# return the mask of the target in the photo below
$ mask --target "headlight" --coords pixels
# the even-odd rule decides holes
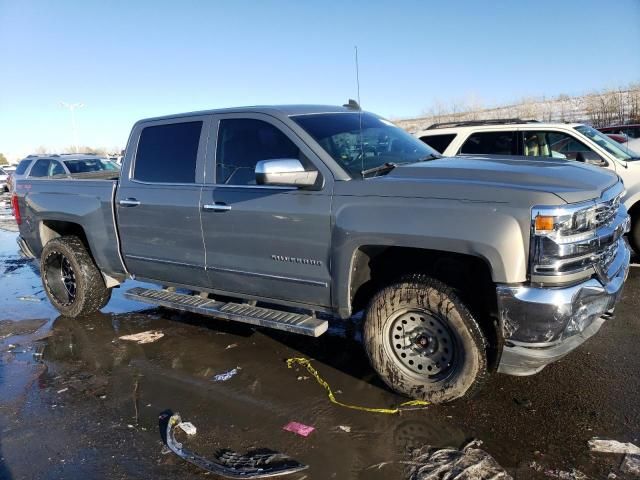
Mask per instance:
[[[576,281],[592,275],[595,267],[606,270],[608,266],[615,256],[622,236],[628,229],[629,221],[625,208],[620,202],[623,187],[620,186],[596,203],[593,201],[554,207],[544,206],[532,208],[531,226],[530,273],[532,281],[542,283],[559,283]]]
[[[596,237],[597,219],[597,206],[590,202],[589,204],[585,205],[584,204],[571,207],[540,207],[536,209],[534,220],[534,234],[538,236],[545,236],[551,238],[557,243],[569,243]]]

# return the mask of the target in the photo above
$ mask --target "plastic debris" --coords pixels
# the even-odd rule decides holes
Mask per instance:
[[[291,432],[299,435],[303,437],[308,437],[315,429],[314,427],[302,424],[298,422],[292,421],[283,427],[283,430]]]
[[[196,427],[190,422],[182,422],[178,424],[178,427],[182,430],[188,435],[194,435],[198,432],[197,431]]]
[[[225,351],[226,350],[234,348],[238,346],[238,344],[234,343],[232,344],[230,344],[225,347]]]
[[[119,337],[120,340],[133,341],[139,344],[143,344],[155,342],[164,336],[164,333],[157,331],[146,331],[135,334],[127,335]]]
[[[334,393],[329,385],[319,374],[317,370],[313,367],[307,358],[290,358],[286,360],[287,367],[291,369],[296,364],[304,367],[317,381],[327,392],[330,401],[335,404],[346,408],[374,413],[395,414],[399,413],[404,410],[413,410],[417,408],[411,408],[413,407],[423,408],[431,403],[419,400],[414,400],[402,403],[397,408],[375,408],[346,404],[341,402],[336,399]],[[336,391],[336,393],[343,393],[340,391]]]
[[[223,382],[227,381],[237,374],[241,369],[241,367],[237,367],[230,370],[221,374],[218,374],[213,377],[213,381],[218,382]]]
[[[301,471],[309,467],[283,454],[262,448],[244,454],[240,454],[229,449],[223,448],[216,450],[213,457],[209,460],[183,447],[181,443],[177,442],[173,434],[174,428],[183,423],[179,414],[168,411],[164,411],[159,418],[159,425],[161,437],[165,445],[174,453],[186,461],[221,477],[238,479],[243,478],[263,478],[289,474]]]
[[[605,453],[630,454],[640,455],[640,448],[631,443],[625,443],[612,440],[601,439],[594,436],[588,443],[590,450],[594,452]]]
[[[350,426],[340,425],[339,424],[338,428],[343,431],[347,433],[349,433],[351,432],[351,428]]]
[[[459,450],[450,448],[438,449],[428,446],[414,450],[411,456],[409,475],[409,480],[475,480],[479,479],[492,480],[513,480],[511,476],[486,452],[480,449],[481,442],[474,440]]]
[[[39,298],[31,295],[26,295],[28,296],[22,296],[18,297],[18,300],[24,301],[35,302],[40,302],[43,300]]]
[[[63,393],[69,390],[68,388],[64,388],[59,390],[58,389],[57,394],[59,394]]]
[[[637,476],[640,476],[640,455],[634,454],[627,454],[624,458],[620,467],[620,469],[623,473],[630,474]]]

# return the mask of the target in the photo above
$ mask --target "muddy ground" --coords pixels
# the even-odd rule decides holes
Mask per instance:
[[[178,412],[197,427],[197,435],[184,440],[187,446],[205,455],[222,446],[242,451],[262,447],[282,451],[309,465],[309,470],[285,478],[295,479],[405,479],[402,466],[396,463],[370,468],[383,462],[407,460],[407,449],[424,445],[459,446],[474,437],[483,441],[485,449],[517,479],[545,479],[556,470],[579,470],[592,479],[605,479],[613,472],[619,479],[621,456],[589,454],[586,440],[598,436],[640,444],[640,377],[639,335],[640,269],[633,268],[616,318],[579,350],[535,376],[522,378],[496,375],[476,399],[447,406],[433,406],[396,415],[373,414],[345,409],[331,404],[322,388],[304,371],[288,370],[284,361],[291,357],[309,357],[343,402],[388,408],[405,400],[386,390],[368,365],[357,335],[357,324],[333,324],[329,332],[317,340],[263,329],[255,329],[195,315],[154,309],[123,299],[121,288],[101,314],[80,321],[62,317],[47,303],[35,265],[19,258],[14,233],[0,229],[0,479],[155,478],[202,478],[206,473],[163,450],[157,426],[158,414],[167,408]],[[120,340],[120,336],[157,329],[165,335],[155,342],[143,345]],[[281,430],[291,419],[317,428],[307,439]],[[213,376],[240,367],[239,373],[226,382],[213,382]],[[6,196],[0,199],[0,218],[10,213],[2,208]],[[530,467],[534,460],[542,472]]]

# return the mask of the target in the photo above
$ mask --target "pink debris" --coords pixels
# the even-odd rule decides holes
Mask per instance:
[[[295,433],[301,436],[306,437],[310,435],[315,429],[314,427],[302,424],[298,422],[292,421],[283,427],[283,430]]]

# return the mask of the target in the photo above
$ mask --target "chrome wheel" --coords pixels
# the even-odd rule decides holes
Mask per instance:
[[[444,320],[426,310],[418,309],[411,309],[396,313],[389,324],[388,341],[392,351],[399,365],[408,373],[426,378],[431,381],[439,381],[451,374],[455,369],[459,359],[457,353],[457,342],[453,333]]]
[[[43,264],[45,284],[50,294],[62,305],[69,305],[73,304],[76,298],[77,286],[75,273],[69,259],[59,252],[53,251],[46,258]]]

